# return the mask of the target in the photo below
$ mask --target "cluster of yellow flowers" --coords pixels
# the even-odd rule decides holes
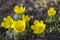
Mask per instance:
[[[39,20],[35,20],[34,23],[34,25],[31,25],[31,27],[34,33],[36,34],[40,34],[41,33],[45,30],[46,24],[44,24],[42,20],[38,21]]]
[[[24,31],[26,26],[26,22],[27,22],[31,19],[30,18],[28,15],[28,18],[21,18],[25,20],[16,20],[18,21],[13,20],[11,16],[7,16],[7,18],[5,17],[3,18],[3,22],[1,24],[2,27],[9,28],[13,28],[15,31],[20,32]],[[26,19],[27,21],[25,21]],[[29,20],[28,20],[28,19],[29,19]]]
[[[12,20],[14,19],[10,16],[5,17],[3,18],[3,22],[1,24],[2,27],[8,28],[12,28],[17,32],[23,32],[24,31],[26,27],[26,23],[30,20],[30,17],[27,15],[22,15],[22,19],[20,20],[16,20],[18,21]],[[31,25],[31,28],[35,34],[39,34],[43,32],[45,30],[46,24],[44,24],[43,20],[38,21],[40,20],[34,20],[34,25]],[[25,11],[25,7],[20,6],[19,8],[19,6],[15,6],[14,8],[14,12],[17,14],[23,14]],[[48,11],[48,16],[54,16],[56,13],[56,9],[55,11],[53,7],[51,7]]]
[[[48,16],[54,16],[56,14],[56,10],[52,7],[50,7],[48,11]]]
[[[1,24],[2,27],[7,28],[12,28],[17,32],[23,32],[24,31],[26,26],[26,21],[27,23],[30,19],[31,18],[27,15],[22,15],[22,20],[16,20],[18,21],[12,20],[14,19],[10,16],[5,17],[3,18],[3,22]],[[23,14],[25,11],[25,6],[24,9],[21,5],[21,7],[17,6],[14,7],[14,12],[17,14]]]

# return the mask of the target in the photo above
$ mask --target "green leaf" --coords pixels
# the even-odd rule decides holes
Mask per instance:
[[[47,24],[48,23],[51,23],[52,21],[52,16],[48,16],[46,19]]]
[[[20,14],[19,16],[18,14],[18,19],[22,19],[22,14]]]
[[[56,14],[53,18],[53,20],[58,21],[59,19],[59,17],[60,15]]]
[[[53,30],[52,26],[51,28],[50,26],[49,32],[51,33]]]
[[[40,35],[41,38],[45,38],[45,32],[42,32]]]
[[[54,29],[54,27],[50,27],[49,29],[46,29],[47,34],[48,33],[52,33],[52,32]]]
[[[27,30],[25,28],[25,31],[20,33],[22,37],[23,36],[27,35]]]
[[[13,17],[14,20],[17,20],[18,19],[18,15],[16,14],[14,14]]]
[[[20,36],[20,33],[13,30],[11,33],[13,35],[11,36],[18,37]]]
[[[58,32],[60,32],[60,28],[57,28]]]
[[[14,20],[22,19],[22,14],[18,15],[19,14],[14,14],[13,17]]]

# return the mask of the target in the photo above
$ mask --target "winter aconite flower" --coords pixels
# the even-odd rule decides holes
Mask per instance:
[[[2,21],[1,26],[7,28],[11,27],[13,23],[13,19],[10,17],[12,16],[8,16],[3,18],[3,23]]]
[[[22,6],[18,7],[20,6],[15,6],[14,8],[14,12],[17,14],[23,14],[25,11],[25,7]]]
[[[25,21],[21,20],[17,20],[19,21],[15,21],[13,24],[14,26],[13,27],[16,32],[23,32],[25,29],[26,25]]]
[[[27,14],[26,17],[24,14],[22,17],[22,21],[23,19],[26,23],[27,22],[31,19],[30,18]]]
[[[48,11],[48,16],[54,16],[56,14],[56,10],[52,7],[50,7]]]
[[[41,19],[41,21],[35,20],[34,23],[34,25],[31,25],[31,29],[33,30],[34,34],[39,34],[43,32],[45,30],[46,24],[45,25]]]

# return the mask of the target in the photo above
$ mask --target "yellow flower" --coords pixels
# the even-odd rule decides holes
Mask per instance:
[[[26,25],[25,21],[21,20],[17,20],[19,21],[15,21],[13,25],[15,25],[13,27],[16,32],[23,32],[25,29]]]
[[[27,14],[26,17],[24,14],[22,17],[22,21],[23,19],[26,23],[27,22],[31,19],[30,18]]]
[[[31,25],[31,28],[35,34],[39,34],[43,32],[45,30],[46,24],[44,24],[42,20],[38,21],[39,20],[35,20],[34,23],[34,25]]]
[[[48,16],[54,16],[56,14],[56,10],[52,7],[50,7],[48,11]]]
[[[19,8],[19,6],[15,6],[14,8],[14,12],[17,14],[23,14],[25,11],[25,7],[20,6]]]
[[[11,16],[7,16],[7,19],[5,16],[3,19],[4,22],[1,23],[1,26],[7,28],[11,27],[11,26],[13,23],[13,18],[12,20]]]

